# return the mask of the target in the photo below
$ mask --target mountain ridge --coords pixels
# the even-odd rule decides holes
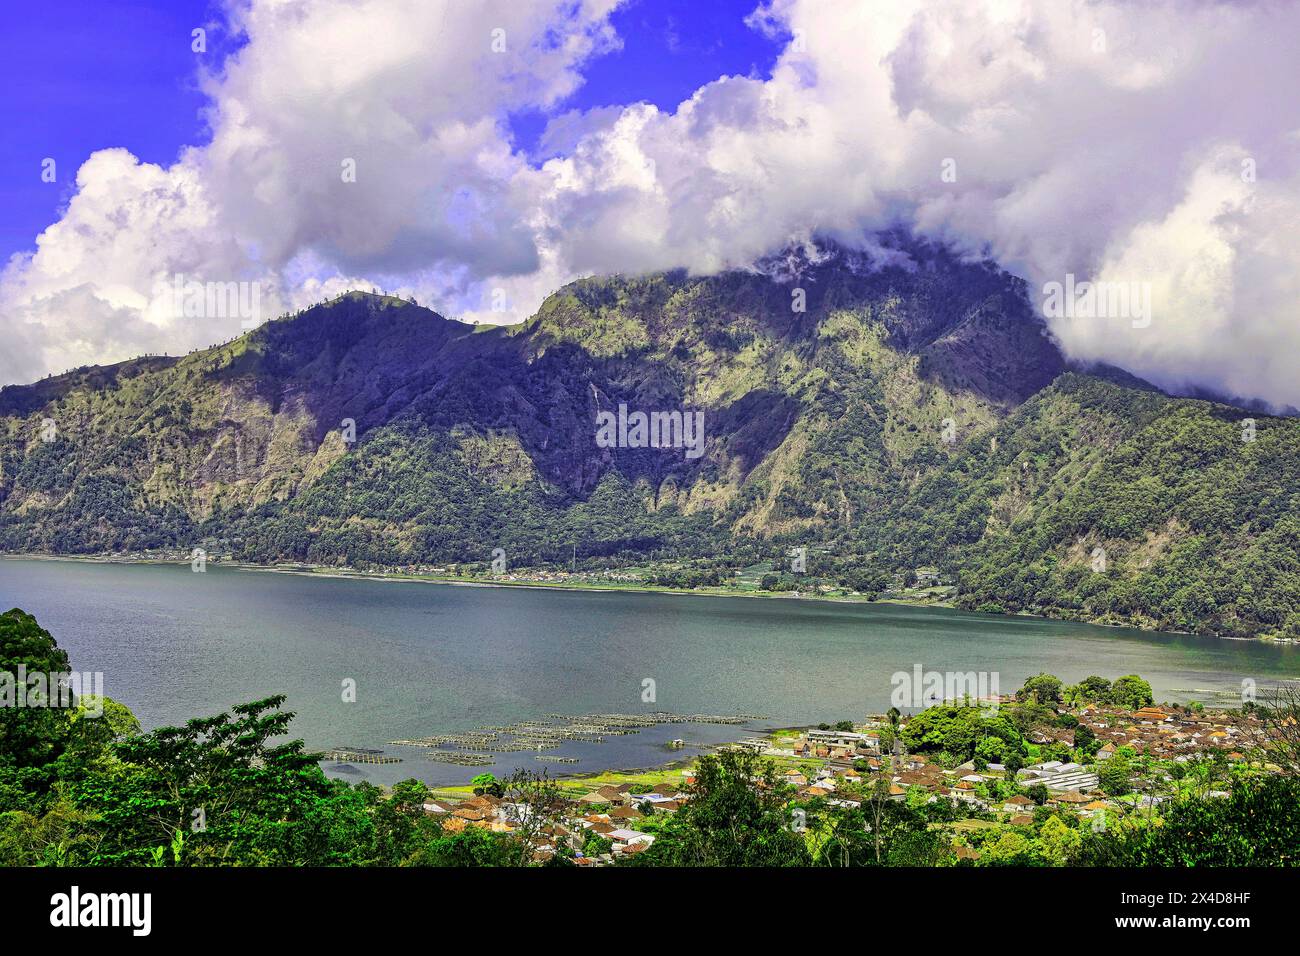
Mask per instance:
[[[1297,567],[1283,552],[1296,532],[1294,422],[1253,412],[1257,440],[1241,441],[1241,412],[1224,404],[1172,397],[1116,368],[1083,369],[1066,361],[1029,305],[1022,282],[988,263],[968,263],[940,248],[906,246],[910,264],[872,264],[837,248],[707,277],[679,272],[581,279],[556,290],[527,322],[511,327],[468,325],[398,298],[353,292],[181,358],[149,357],[0,390],[0,550],[83,554],[204,545],[246,560],[408,567],[436,561],[484,561],[501,546],[515,564],[550,560],[576,542],[586,560],[683,562],[717,571],[812,543],[830,579],[862,582],[930,563],[957,576],[962,605],[1225,634],[1293,634],[1300,624]],[[595,418],[621,405],[640,410],[700,409],[705,415],[705,453],[695,460],[671,448],[597,446]],[[1105,571],[1091,569],[1095,548],[1109,555]],[[47,418],[57,426],[52,440],[40,435]]]

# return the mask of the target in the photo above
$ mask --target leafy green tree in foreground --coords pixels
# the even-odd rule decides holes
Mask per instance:
[[[19,687],[20,667],[28,674],[54,674],[71,672],[68,654],[59,648],[49,632],[40,627],[33,616],[15,608],[0,615],[0,690],[7,699],[0,701],[0,760],[12,768],[43,767],[53,762],[62,751],[67,719],[67,708],[17,706],[17,694],[27,694],[26,685]]]
[[[285,698],[279,696],[234,707],[230,712],[188,721],[184,727],[166,727],[116,743],[113,749],[122,766],[118,773],[91,776],[73,786],[78,803],[95,807],[102,838],[99,853],[105,863],[148,863],[156,847],[168,847],[171,862],[286,862],[300,853],[311,855],[313,863],[343,862],[329,859],[330,831],[340,822],[326,805],[331,785],[300,740],[273,745],[268,741],[286,734],[292,715],[279,709]]]
[[[1131,792],[1132,788],[1130,780],[1132,769],[1129,759],[1125,755],[1117,753],[1109,759],[1099,762],[1098,770],[1099,782],[1102,790],[1108,795],[1114,797],[1122,796]]]
[[[1267,692],[1254,708],[1259,720],[1258,724],[1253,724],[1250,729],[1251,743],[1282,773],[1291,777],[1300,777],[1300,689],[1294,682],[1283,681]]]
[[[1076,862],[1087,865],[1153,867],[1194,866],[1296,866],[1300,860],[1300,781],[1287,777],[1270,777],[1237,786],[1227,798],[1183,799],[1162,808],[1163,817],[1159,824],[1123,827],[1114,832],[1086,836]]]
[[[427,788],[417,780],[399,782],[390,793],[372,785],[329,780],[300,741],[285,740],[293,714],[282,710],[283,696],[235,706],[228,712],[143,734],[129,709],[111,699],[82,697],[74,708],[6,709],[0,747],[0,865],[509,865],[531,861],[517,839],[485,831],[443,832],[439,821],[422,811]],[[63,672],[69,669],[67,656],[31,616],[16,610],[0,616],[0,647],[4,668]]]
[[[787,808],[791,788],[777,778],[774,766],[753,753],[727,750],[700,758],[690,799],[665,826],[650,849],[632,857],[636,865],[699,866],[797,866],[812,863],[803,835],[794,831],[791,812]]]

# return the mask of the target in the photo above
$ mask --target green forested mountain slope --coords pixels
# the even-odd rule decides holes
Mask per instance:
[[[1243,441],[1245,412],[1208,402],[1178,399],[1069,372],[1040,392],[948,466],[928,477],[897,507],[857,531],[858,538],[911,563],[936,563],[960,570],[963,606],[1037,610],[1054,615],[1220,634],[1300,634],[1300,497],[1300,422],[1255,416],[1254,441]],[[1095,558],[1104,557],[1104,571],[1093,571]]]
[[[873,268],[843,250],[772,260],[754,271],[693,278],[683,273],[581,280],[554,293],[522,327],[476,329],[398,299],[353,293],[182,359],[144,359],[0,390],[0,550],[87,553],[201,546],[248,560],[397,565],[486,560],[501,546],[515,566],[567,556],[575,543],[580,558],[742,560],[804,544],[845,581],[933,564],[959,576],[962,604],[1221,633],[1300,633],[1295,551],[1298,423],[1255,414],[1256,440],[1243,442],[1240,409],[1167,397],[1121,374],[1071,372],[1032,314],[1019,281],[988,265],[963,264],[939,250],[911,246],[912,267]],[[595,441],[597,415],[623,404],[631,410],[703,410],[707,442],[698,459],[677,448],[606,448]],[[1095,548],[1105,549],[1106,570],[1093,571]]]

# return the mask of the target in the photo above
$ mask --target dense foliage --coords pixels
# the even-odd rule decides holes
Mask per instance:
[[[1227,797],[1209,800],[1186,800],[1178,802],[1162,815],[1161,825],[1123,828],[1116,834],[1089,834],[1076,856],[1081,865],[1156,867],[1221,866],[1229,867],[1270,866],[1294,866],[1300,864],[1300,783],[1293,777],[1271,777],[1238,787]]]

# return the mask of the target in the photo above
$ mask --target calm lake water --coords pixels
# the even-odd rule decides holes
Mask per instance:
[[[182,566],[0,559],[0,609],[18,606],[35,615],[69,653],[75,670],[104,672],[105,693],[129,706],[148,729],[223,710],[233,704],[283,692],[296,715],[292,732],[313,747],[374,747],[403,758],[402,764],[344,769],[349,778],[388,782],[414,776],[432,783],[462,782],[483,769],[501,774],[516,765],[562,772],[657,765],[678,755],[664,745],[677,736],[696,746],[743,736],[739,727],[676,723],[598,744],[574,743],[552,753],[580,758],[577,765],[542,765],[529,754],[506,754],[493,768],[468,768],[427,761],[421,749],[384,747],[389,740],[463,731],[557,713],[759,714],[757,728],[853,718],[888,709],[892,674],[913,669],[997,672],[1004,694],[1042,670],[1073,682],[1093,672],[1110,678],[1136,672],[1150,680],[1157,699],[1237,700],[1243,677],[1262,684],[1300,675],[1300,647],[1217,640],[1039,620],[895,606],[677,595],[474,587],[327,578],[212,567],[199,575]],[[656,702],[641,702],[645,678],[655,680]],[[342,702],[345,679],[356,680],[356,702]]]

